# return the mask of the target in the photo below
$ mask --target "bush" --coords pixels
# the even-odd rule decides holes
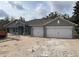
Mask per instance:
[[[75,34],[75,38],[79,38],[79,34]]]

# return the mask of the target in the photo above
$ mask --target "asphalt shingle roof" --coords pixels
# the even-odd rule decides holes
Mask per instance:
[[[49,21],[51,20],[49,19],[34,19],[36,20],[32,20],[27,22],[29,26],[40,26]]]
[[[29,21],[26,23],[30,26],[43,26],[55,20],[59,19],[63,20],[62,19],[66,22],[70,23],[70,24],[74,25],[76,24],[72,22],[67,20],[62,17],[57,17],[53,19],[37,19]]]

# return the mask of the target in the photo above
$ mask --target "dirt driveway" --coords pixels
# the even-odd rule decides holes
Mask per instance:
[[[37,37],[23,36],[8,36],[7,40],[8,39],[15,39],[13,40],[12,40],[0,43],[0,56],[7,57],[33,57],[31,56],[37,57],[41,57],[39,56],[44,57],[44,56],[48,57],[52,56],[53,57],[65,57],[63,56],[68,57],[74,57],[78,56],[79,58],[79,39],[63,39],[49,38],[41,38]]]

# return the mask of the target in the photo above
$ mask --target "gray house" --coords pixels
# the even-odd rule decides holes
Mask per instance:
[[[58,16],[60,17],[58,17],[54,19],[42,19],[38,20],[40,19],[36,20],[30,21],[29,20],[28,25],[31,26],[31,34],[32,36],[45,37],[49,37],[62,38],[73,38],[74,36],[74,26],[78,25],[67,20],[62,17]]]
[[[15,20],[11,22],[5,25],[5,26],[7,30],[7,32],[11,33],[12,34],[16,34],[19,35],[17,34],[21,35],[25,35],[29,34],[28,30],[29,32],[29,28],[25,21],[17,20]]]
[[[74,36],[74,26],[78,25],[67,20],[62,17],[58,17],[54,19],[39,19],[33,20],[26,22],[24,22],[16,20],[6,25],[7,31],[8,29],[10,33],[17,34],[23,34],[21,35],[25,34],[33,36],[42,37],[49,37],[62,38],[73,38]]]

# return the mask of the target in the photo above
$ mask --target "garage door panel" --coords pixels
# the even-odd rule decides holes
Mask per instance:
[[[64,38],[72,38],[72,28],[70,27],[63,27],[59,26],[61,27],[57,26],[59,27],[47,27],[47,37],[51,37]]]
[[[33,27],[33,36],[36,36],[43,37],[43,27]]]

